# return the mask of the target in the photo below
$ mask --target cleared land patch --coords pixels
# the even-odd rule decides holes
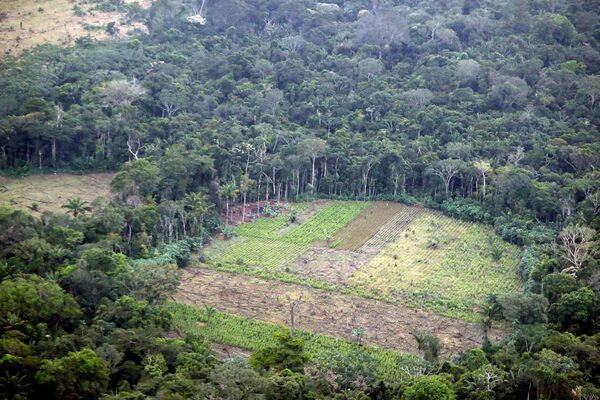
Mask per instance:
[[[302,223],[289,224],[289,214],[283,213],[273,218],[260,218],[251,223],[237,226],[236,231],[240,234],[231,245],[226,246],[215,240],[205,251],[208,261],[197,265],[202,267],[291,283],[423,309],[454,318],[477,322],[479,310],[489,294],[519,290],[520,286],[517,270],[520,249],[501,240],[489,226],[458,221],[444,216],[441,212],[418,207],[396,205],[392,208],[376,207],[372,203],[334,201],[321,207]],[[363,230],[360,223],[369,215],[381,227],[375,234],[371,228]],[[355,247],[364,242],[357,251],[343,250],[338,247],[346,239]]]
[[[479,324],[466,322],[384,302],[289,284],[211,270],[189,270],[184,273],[179,292],[174,299],[178,302],[198,307],[213,307],[222,312],[239,315],[249,318],[284,325],[288,323],[289,313],[287,297],[296,298],[302,295],[300,310],[297,316],[297,325],[300,329],[321,334],[330,335],[348,340],[356,340],[354,333],[358,329],[364,329],[363,342],[414,354],[418,354],[418,346],[411,333],[416,330],[428,330],[440,338],[444,344],[444,355],[454,354],[462,350],[481,345],[483,338],[483,331]],[[491,337],[496,339],[503,335],[501,331],[491,331]]]
[[[110,192],[110,182],[115,174],[109,173],[95,173],[86,175],[52,174],[34,175],[21,178],[8,178],[0,177],[0,183],[4,189],[0,194],[0,204],[39,212],[49,211],[56,212],[65,212],[61,207],[69,198],[78,197],[89,202],[99,197],[108,199]]]
[[[349,280],[352,285],[369,290],[379,291],[399,298],[403,303],[431,308],[437,311],[456,309],[465,312],[482,304],[488,294],[517,291],[520,287],[517,268],[520,249],[499,239],[490,227],[479,224],[458,221],[437,213],[419,215],[395,242],[386,247],[366,265],[359,269]]]
[[[379,232],[381,228],[393,218],[410,207],[401,204],[389,202],[373,202],[342,229],[338,231],[332,239],[333,247],[342,250],[358,250],[370,239]]]
[[[349,277],[363,265],[367,263],[376,253],[358,252],[347,250],[329,249],[315,246],[302,254],[286,267],[290,273],[300,276],[307,276],[338,285],[346,285]]]
[[[106,23],[115,22],[119,28],[118,36],[124,35],[135,29],[145,30],[145,26],[140,23],[120,23],[124,15],[117,12],[108,12],[92,10],[97,4],[91,2],[68,0],[1,0],[0,8],[0,52],[17,55],[23,51],[45,43],[68,46],[75,44],[75,39],[88,35],[96,39],[106,39],[110,36],[105,29]],[[151,6],[151,1],[125,0],[125,3],[138,3],[144,8]],[[79,9],[79,15],[76,15],[75,6]]]
[[[177,330],[183,333],[201,335],[213,343],[213,348],[225,345],[225,355],[233,345],[236,351],[243,349],[254,351],[276,345],[274,334],[285,329],[282,325],[260,321],[241,316],[218,312],[212,312],[210,318],[206,309],[179,303],[171,302],[167,305],[174,318],[174,325]],[[392,380],[400,380],[412,371],[419,371],[422,367],[422,361],[414,356],[396,351],[368,345],[361,345],[335,337],[298,330],[296,334],[305,340],[305,350],[311,355],[312,361],[327,363],[332,358],[341,356],[355,358],[360,353],[369,357],[373,360],[375,369],[374,373],[381,379]]]

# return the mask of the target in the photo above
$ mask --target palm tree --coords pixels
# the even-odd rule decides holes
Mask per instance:
[[[240,191],[242,194],[243,198],[242,219],[242,223],[246,222],[245,221],[246,210],[247,196],[248,191],[251,187],[254,182],[254,181],[247,176],[248,175],[244,175],[241,177],[240,184]]]
[[[190,210],[193,216],[194,220],[194,224],[195,228],[197,225],[202,226],[204,221],[204,217],[213,206],[213,204],[210,204],[205,194],[200,192],[195,192],[187,194],[184,200],[186,208]]]
[[[61,207],[67,209],[67,214],[71,213],[75,218],[86,213],[86,212],[91,211],[91,207],[87,206],[88,202],[83,200],[79,197],[67,199],[67,203],[63,204]]]
[[[238,192],[238,190],[236,187],[235,183],[230,183],[223,185],[220,190],[220,193],[225,197],[226,201],[226,215],[225,222],[227,225],[230,221],[230,200],[235,199],[236,196]]]

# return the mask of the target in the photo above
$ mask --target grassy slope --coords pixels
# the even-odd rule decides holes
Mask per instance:
[[[412,207],[401,208],[397,221],[390,219],[393,224],[384,224],[381,231],[387,240],[379,239],[384,247],[370,262],[360,267],[345,284],[338,284],[316,278],[300,271],[293,273],[287,268],[294,259],[308,250],[310,244],[336,245],[332,239],[326,240],[363,211],[368,204],[359,202],[332,202],[303,224],[275,239],[285,217],[259,220],[237,228],[245,239],[218,252],[204,267],[304,285],[320,289],[332,290],[364,297],[400,303],[433,311],[442,315],[473,321],[477,320],[476,310],[490,293],[515,291],[519,289],[517,270],[519,248],[500,241],[491,228],[480,224],[465,223],[444,216],[438,212]],[[502,256],[496,262],[493,258],[490,241],[502,249]],[[361,229],[353,229],[353,234],[359,234]],[[365,235],[373,235],[369,230],[365,230]],[[371,246],[369,251],[379,248]]]
[[[6,18],[0,21],[0,54],[7,53],[17,55],[24,50],[46,43],[70,46],[74,44],[77,38],[89,35],[98,39],[104,39],[108,37],[104,29],[105,25],[110,22],[117,22],[120,26],[121,35],[134,28],[143,29],[142,24],[135,24],[124,26],[120,24],[123,15],[116,13],[100,12],[96,11],[92,13],[88,12],[95,4],[87,4],[79,0],[0,0],[0,14],[6,13]],[[82,17],[75,16],[73,10],[74,5],[79,5],[87,14]],[[126,0],[127,3],[137,2],[144,7],[149,6],[149,1]],[[99,28],[92,31],[85,30],[83,24],[87,24]]]
[[[65,212],[61,207],[69,198],[78,197],[90,202],[99,197],[108,198],[110,190],[110,183],[114,174],[108,173],[98,173],[85,175],[51,174],[34,175],[21,178],[6,178],[0,177],[0,183],[5,189],[0,195],[0,205],[6,205],[31,211],[34,203],[38,205],[38,211]]]
[[[479,224],[460,222],[442,215],[426,214],[416,219],[395,242],[389,245],[369,263],[354,274],[350,280],[353,285],[380,290],[384,293],[395,292],[409,303],[417,305],[424,301],[435,308],[442,307],[465,309],[482,304],[488,294],[517,291],[520,287],[517,271],[518,260],[520,251],[518,247],[502,241],[495,235],[492,228]],[[495,261],[492,254],[495,246],[502,255]]]

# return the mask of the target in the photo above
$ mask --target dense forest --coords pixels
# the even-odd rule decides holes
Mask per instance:
[[[0,62],[0,165],[7,176],[37,173],[114,171],[113,201],[88,204],[74,197],[64,206],[68,214],[31,215],[25,211],[0,207],[0,398],[113,399],[327,399],[600,399],[600,173],[600,8],[595,0],[451,0],[442,2],[405,0],[336,0],[326,4],[310,0],[156,0],[148,9],[114,0],[98,2],[122,10],[130,21],[143,22],[149,30],[127,39],[98,41],[82,37],[74,47],[41,46],[18,57],[6,56]],[[177,289],[178,272],[211,233],[229,234],[232,207],[256,202],[321,199],[394,201],[439,209],[454,218],[490,224],[504,240],[524,247],[519,267],[524,293],[492,296],[481,316],[484,325],[509,325],[512,333],[501,343],[490,343],[451,359],[439,360],[434,338],[423,340],[424,365],[401,381],[389,382],[361,367],[357,354],[335,369],[336,380],[312,365],[300,339],[282,333],[277,346],[254,353],[248,361],[216,359],[205,339],[176,334],[165,302]],[[116,34],[118,26],[110,24],[105,28]]]

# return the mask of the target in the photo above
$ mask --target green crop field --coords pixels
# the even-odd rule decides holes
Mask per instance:
[[[306,203],[284,207],[277,216],[260,218],[252,222],[235,226],[236,237],[228,241],[215,241],[203,251],[209,260],[199,266],[303,285],[402,304],[469,321],[476,321],[479,317],[477,313],[488,294],[519,291],[520,285],[517,270],[520,249],[501,240],[489,226],[455,220],[437,211],[395,204],[342,201],[328,202],[302,223],[291,223],[290,218],[293,208],[301,212],[310,206]]]
[[[242,224],[235,227],[236,234],[245,239],[214,253],[218,254],[211,260],[214,265],[237,263],[235,264],[253,266],[264,269],[276,269],[292,262],[297,257],[307,251],[313,242],[327,241],[341,228],[356,217],[369,204],[362,202],[332,202],[326,205],[304,223],[296,224],[290,222],[290,214],[294,211],[299,212],[307,209],[307,204],[299,204],[287,210],[282,210],[281,214],[274,217],[260,218],[248,224]],[[210,254],[212,250],[210,248],[206,251]]]
[[[427,307],[442,312],[446,309],[455,309],[467,312],[473,307],[482,304],[488,294],[517,291],[520,287],[517,268],[520,251],[518,247],[502,241],[494,234],[492,228],[477,224],[457,221],[439,214],[423,214],[406,227],[398,239],[386,247],[366,265],[353,274],[349,280],[353,286],[392,293],[402,299],[404,303]]]
[[[175,328],[182,333],[199,335],[214,343],[219,343],[254,351],[275,345],[274,334],[279,331],[286,330],[286,326],[279,325],[263,322],[229,314],[215,312],[208,318],[206,309],[198,308],[174,302],[169,302],[167,307],[173,315]],[[356,352],[365,352],[372,358],[376,367],[376,374],[380,379],[392,380],[401,378],[402,367],[417,367],[422,363],[418,357],[379,347],[361,345],[348,341],[325,335],[320,335],[298,330],[297,334],[305,340],[306,350],[315,362],[325,362],[332,353],[346,355]]]

